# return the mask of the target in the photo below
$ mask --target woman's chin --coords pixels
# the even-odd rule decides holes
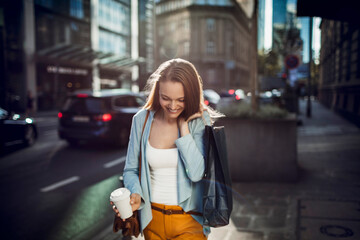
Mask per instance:
[[[174,118],[174,119],[178,118],[182,111],[178,111],[174,112],[172,111],[166,110],[166,114],[168,118]]]

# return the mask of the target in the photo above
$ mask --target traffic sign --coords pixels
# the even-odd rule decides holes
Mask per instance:
[[[300,63],[300,60],[298,56],[294,55],[288,55],[287,57],[286,55],[285,62],[285,66],[289,69],[293,69],[298,67]]]

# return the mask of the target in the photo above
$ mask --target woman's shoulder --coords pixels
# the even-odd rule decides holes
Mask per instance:
[[[197,127],[202,126],[209,125],[211,122],[210,118],[210,114],[206,111],[204,111],[202,115],[202,117],[200,117],[196,118],[191,121],[190,120],[190,125],[197,128]]]
[[[210,118],[211,120],[210,113],[208,111],[204,111],[203,114],[204,119],[205,119],[207,124],[210,124]]]
[[[143,109],[141,109],[134,115],[134,119],[138,120],[145,119],[145,118],[147,114],[148,110],[141,108]]]
[[[151,113],[151,111],[146,109],[140,109],[133,117],[133,121],[135,122],[142,123],[144,122],[147,114],[147,112]]]

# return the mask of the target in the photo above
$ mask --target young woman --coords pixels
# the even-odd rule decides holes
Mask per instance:
[[[217,117],[221,115],[203,105],[202,81],[193,64],[183,59],[173,59],[163,63],[150,77],[148,81],[148,86],[151,90],[146,105],[133,118],[124,173],[124,184],[131,192],[131,203],[133,211],[138,209],[140,216],[140,226],[146,240],[151,239],[206,239],[210,229],[203,226],[202,214],[202,203],[203,187],[201,182],[204,172],[204,145],[203,138],[205,123],[210,124],[210,117]],[[141,154],[141,184],[139,180],[139,160],[140,150]],[[148,111],[149,113],[144,129],[141,142],[140,141],[143,128]],[[114,212],[118,212],[114,206]]]

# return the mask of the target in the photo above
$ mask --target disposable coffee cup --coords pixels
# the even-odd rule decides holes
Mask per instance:
[[[126,188],[119,188],[115,190],[110,194],[110,201],[112,201],[115,205],[119,212],[122,219],[126,219],[132,216],[133,215],[132,208],[130,204],[130,191]]]

